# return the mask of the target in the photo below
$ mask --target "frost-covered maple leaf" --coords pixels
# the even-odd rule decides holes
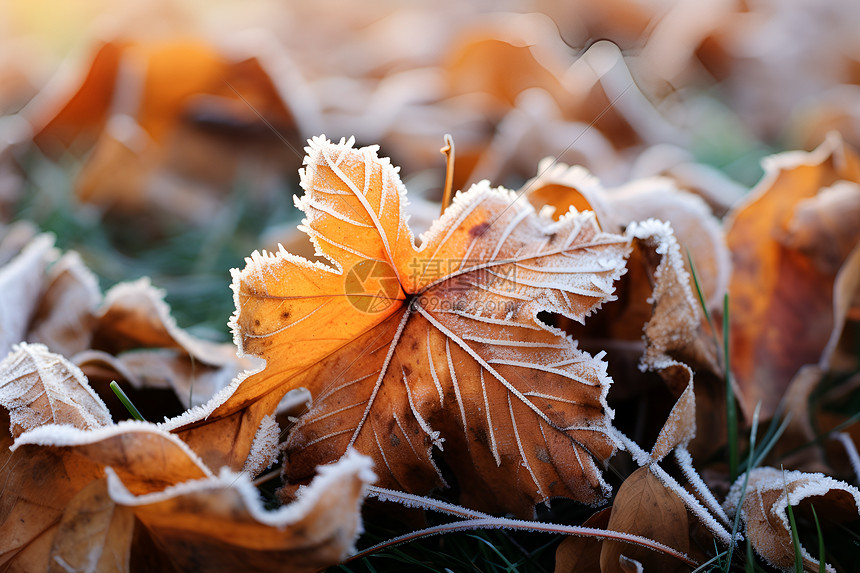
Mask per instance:
[[[614,279],[622,274],[629,245],[625,237],[601,232],[591,212],[572,212],[554,222],[508,191],[481,183],[462,193],[422,237],[418,248],[403,213],[407,195],[394,166],[377,156],[377,147],[354,149],[352,141],[336,144],[319,137],[311,140],[301,180],[305,193],[296,203],[306,214],[303,228],[330,264],[313,263],[285,252],[254,254],[233,279],[237,308],[232,324],[240,352],[265,358],[267,368],[243,381],[213,416],[234,416],[237,430],[250,422],[245,407],[261,412],[289,389],[305,386],[313,396],[313,407],[302,416],[286,441],[285,475],[293,482],[309,478],[317,465],[339,459],[351,446],[373,458],[383,486],[422,494],[446,482],[440,459],[459,483],[464,504],[531,515],[535,503],[560,495],[589,503],[600,502],[609,491],[599,467],[615,450],[606,396],[610,382],[604,362],[578,349],[575,341],[538,318],[540,312],[556,313],[580,321],[612,297]]]

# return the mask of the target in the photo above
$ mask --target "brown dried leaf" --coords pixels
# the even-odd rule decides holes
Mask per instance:
[[[755,468],[750,474],[745,494],[743,490],[745,476],[741,475],[732,487],[724,505],[726,512],[732,515],[737,511],[741,496],[745,495],[741,508],[741,518],[754,548],[771,566],[787,571],[794,570],[795,557],[787,508],[790,502],[797,519],[798,513],[812,520],[810,506],[814,505],[823,528],[831,524],[857,520],[860,515],[860,489],[819,473],[788,472],[771,467]],[[808,571],[818,571],[820,562],[810,554],[806,548],[801,547],[804,568]],[[827,571],[836,571],[829,564]]]
[[[685,553],[689,550],[689,535],[686,509],[684,503],[655,477],[647,467],[642,467],[630,475],[620,487],[614,501],[608,526],[610,530],[634,534],[658,541]],[[602,545],[600,559],[602,573],[628,570],[622,563],[624,557],[640,562],[646,570],[663,571],[688,571],[688,567],[677,560],[644,548],[606,539]]]
[[[93,335],[92,347],[119,355],[124,351],[145,348],[171,349],[180,351],[206,364],[222,365],[236,360],[224,351],[227,346],[197,338],[177,326],[176,322],[170,313],[170,308],[164,300],[165,292],[153,286],[147,277],[134,281],[117,284],[106,293],[104,301],[97,314],[98,322]]]
[[[851,309],[857,306],[855,299],[860,293],[860,242],[845,260],[834,281],[833,292],[833,328],[817,364],[809,364],[801,367],[791,381],[785,395],[786,410],[791,413],[792,419],[776,449],[777,453],[791,451],[810,442],[823,432],[828,431],[837,425],[834,421],[834,415],[842,422],[848,417],[827,410],[841,410],[844,408],[828,408],[827,404],[843,403],[853,388],[850,381],[840,384],[823,395],[817,403],[820,410],[816,413],[817,429],[813,429],[809,413],[810,397],[828,373],[842,374],[856,372],[860,365],[854,348],[852,330]],[[812,471],[819,471],[825,469],[822,449],[805,448],[790,458],[791,467]],[[839,460],[830,458],[831,466]],[[852,426],[847,431],[854,431]]]
[[[672,409],[657,438],[651,453],[651,459],[656,462],[661,460],[679,445],[687,445],[696,435],[696,408],[695,395],[692,381],[693,377],[692,373],[686,365],[675,363],[672,367],[683,370],[690,382]]]
[[[359,508],[365,494],[365,486],[374,479],[369,460],[354,453],[337,464],[323,468],[311,484],[301,492],[294,505],[267,512],[246,475],[225,472],[218,477],[187,481],[162,491],[136,495],[129,491],[113,469],[106,467],[107,479],[94,480],[70,500],[54,531],[49,532],[50,554],[43,570],[49,570],[48,564],[59,564],[66,569],[97,571],[159,570],[164,571],[233,571],[251,568],[256,571],[282,571],[286,563],[291,571],[315,571],[337,563],[348,555],[361,528]],[[144,539],[154,539],[156,547],[147,547]],[[36,570],[36,562],[28,561],[27,565]],[[12,566],[23,565],[19,556]]]
[[[770,418],[793,377],[802,365],[818,363],[837,320],[833,315],[833,288],[837,272],[860,237],[852,214],[860,180],[860,159],[834,135],[812,153],[792,152],[773,157],[765,165],[767,174],[746,199],[731,212],[727,224],[727,238],[734,262],[734,271],[730,285],[732,326],[732,366],[740,391],[739,400],[749,417],[757,402],[762,401],[762,416]],[[840,212],[847,200],[849,208],[843,213],[848,217],[843,221]]]
[[[11,353],[0,363],[0,405],[9,410],[11,435],[16,438],[25,431],[47,424],[65,424],[84,429],[93,429],[112,424],[111,416],[102,400],[92,390],[80,369],[59,355],[51,353],[43,344],[28,344],[23,342],[14,346]]]
[[[234,429],[218,433],[230,437],[242,427],[256,428],[288,389],[305,385],[314,397],[313,408],[299,420],[286,442],[286,475],[292,482],[308,479],[317,465],[341,457],[351,445],[374,458],[382,486],[422,493],[444,482],[433,460],[435,446],[459,480],[465,504],[532,515],[534,503],[558,495],[593,503],[604,497],[606,487],[597,465],[614,452],[605,400],[608,381],[603,363],[578,350],[571,341],[534,318],[544,309],[581,321],[611,295],[612,281],[621,273],[628,243],[621,237],[600,233],[591,214],[572,215],[555,224],[536,216],[528,204],[514,201],[513,194],[481,185],[460,196],[424,236],[418,250],[401,215],[404,191],[395,170],[371,148],[355,150],[350,144],[335,145],[321,138],[312,141],[302,181],[307,194],[298,202],[307,214],[305,226],[319,249],[341,269],[307,262],[282,251],[276,255],[255,253],[234,281],[237,306],[233,332],[242,352],[266,358],[267,368],[243,381],[208,420]],[[192,427],[182,433],[189,443],[213,446],[222,438]],[[243,460],[251,444],[249,438],[233,446],[231,464]],[[368,293],[358,280],[370,276],[378,281]]]
[[[99,479],[92,482],[77,493],[69,502],[58,524],[52,541],[48,563],[57,564],[66,570],[83,571],[90,573],[126,572],[130,570],[129,556],[131,551],[134,526],[134,513],[128,509],[116,505],[108,495],[106,479]]]
[[[713,215],[707,204],[698,196],[677,188],[669,179],[650,178],[635,181],[607,192],[606,198],[616,223],[624,227],[633,221],[651,218],[669,222],[681,248],[682,265],[690,271],[685,255],[688,251],[694,264],[699,284],[709,310],[713,311],[721,308],[723,297],[727,288],[731,271],[730,255],[720,223]]]
[[[679,358],[698,366],[715,368],[714,350],[701,332],[703,318],[699,303],[693,295],[690,276],[685,267],[678,243],[669,224],[651,219],[643,222],[630,224],[627,232],[638,239],[639,250],[642,254],[642,261],[648,270],[649,283],[654,283],[648,300],[652,305],[652,315],[643,328],[646,346],[642,364],[657,371],[665,366],[668,360]],[[681,388],[687,388],[685,384],[676,387],[679,394]]]
[[[659,461],[679,445],[685,448],[696,435],[697,417],[693,370],[683,360],[707,370],[714,368],[713,348],[705,344],[701,331],[702,315],[690,289],[690,278],[685,269],[679,246],[668,224],[650,220],[643,223],[632,223],[628,230],[638,241],[637,250],[649,268],[648,277],[653,289],[648,300],[652,304],[651,317],[643,327],[645,347],[639,368],[659,373],[668,388],[678,397],[661,428],[651,453],[652,461]],[[714,414],[701,412],[702,417]],[[654,266],[654,260],[659,257],[659,263]]]
[[[860,220],[860,185],[854,182],[841,180],[828,187],[824,187],[813,197],[798,201],[791,218],[785,224],[785,234],[781,239],[783,245],[802,254],[815,262],[819,269],[830,274],[836,273],[847,256],[860,240],[860,225],[855,224]]]

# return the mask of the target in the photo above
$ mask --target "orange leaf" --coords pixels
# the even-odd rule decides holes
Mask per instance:
[[[740,401],[749,417],[757,402],[762,401],[761,416],[770,417],[793,377],[802,365],[818,363],[834,327],[833,290],[837,271],[860,238],[855,219],[857,201],[860,196],[860,158],[834,135],[812,153],[792,152],[771,158],[765,165],[767,174],[746,199],[730,213],[727,225],[727,239],[733,258],[734,270],[730,286],[732,327],[731,332],[732,368],[741,392]]]
[[[531,515],[536,502],[561,495],[595,504],[609,492],[598,467],[615,451],[606,397],[609,381],[602,362],[577,349],[574,342],[536,318],[539,312],[550,311],[581,321],[611,297],[612,283],[623,271],[626,239],[600,232],[591,213],[571,215],[556,223],[535,214],[530,205],[507,191],[481,184],[462,194],[415,246],[403,214],[405,191],[394,168],[372,148],[354,149],[351,142],[335,145],[320,137],[311,141],[302,178],[305,195],[296,202],[306,212],[304,227],[319,251],[337,266],[315,265],[286,252],[254,254],[234,280],[237,308],[233,321],[235,339],[242,352],[266,358],[267,368],[240,383],[231,397],[208,417],[210,421],[229,417],[227,435],[258,424],[287,390],[305,385],[313,396],[313,408],[300,419],[286,441],[286,476],[295,482],[309,478],[315,466],[340,458],[351,445],[374,459],[383,487],[423,493],[445,482],[435,462],[435,447],[459,481],[464,504]],[[193,444],[224,439],[191,428],[183,437]],[[247,440],[234,447],[232,463],[237,463],[249,446]]]
[[[33,127],[35,141],[45,152],[56,156],[69,149],[80,153],[93,148],[75,184],[79,199],[139,216],[145,210],[181,216],[184,220],[203,224],[220,205],[221,188],[232,183],[244,156],[282,165],[292,159],[270,127],[292,138],[296,132],[295,120],[260,57],[238,57],[202,38],[180,36],[169,40],[131,41],[120,39],[100,45],[86,73],[75,79],[77,85],[56,83],[30,105],[25,112]]]

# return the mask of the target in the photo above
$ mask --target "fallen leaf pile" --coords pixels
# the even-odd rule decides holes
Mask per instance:
[[[858,11],[846,1],[554,2],[522,0],[496,8],[484,3],[321,0],[289,2],[88,2],[73,14],[53,0],[32,8],[14,2],[0,7],[0,566],[9,571],[282,571],[431,569],[613,571],[853,570],[860,524],[860,349],[860,168]]]

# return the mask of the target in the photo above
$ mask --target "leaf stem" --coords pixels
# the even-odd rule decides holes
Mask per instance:
[[[444,135],[445,146],[440,149],[440,152],[446,156],[446,173],[445,184],[441,207],[441,214],[443,214],[452,201],[453,191],[453,176],[455,156],[455,151],[453,137],[449,134]]]

